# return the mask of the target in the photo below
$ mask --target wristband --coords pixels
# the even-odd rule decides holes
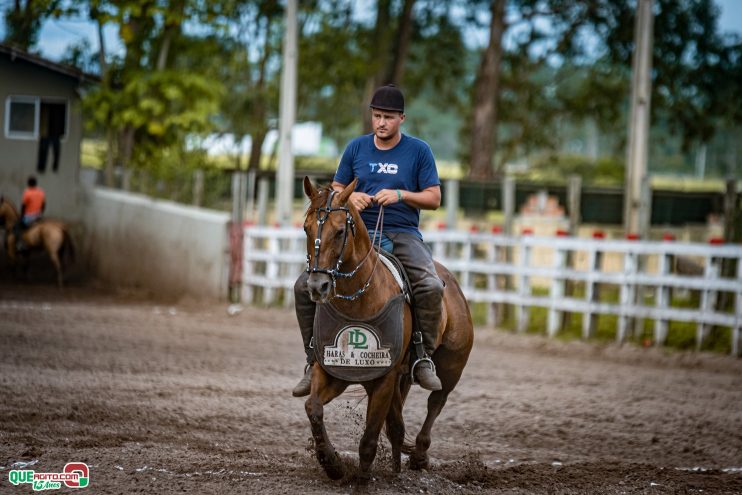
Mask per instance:
[[[400,190],[398,189],[396,190],[398,201],[400,201],[401,203],[402,199],[402,195]]]

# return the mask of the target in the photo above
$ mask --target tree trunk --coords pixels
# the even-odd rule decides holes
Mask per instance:
[[[176,35],[180,34],[185,7],[185,3],[181,0],[176,0],[171,2],[169,11],[170,16],[166,21],[163,33],[162,41],[158,55],[156,69],[160,71],[164,70],[167,66],[167,60],[172,42]]]
[[[391,61],[385,83],[393,83],[398,86],[402,86],[403,82],[404,71],[409,49],[412,32],[413,18],[412,14],[415,0],[405,0],[401,17],[399,23],[399,27],[397,31],[396,43],[393,48],[394,52]]]
[[[248,171],[259,171],[260,166],[260,162],[262,154],[262,149],[267,133],[266,131],[258,131],[253,134],[252,138],[252,142],[249,160],[248,165]]]
[[[110,74],[106,58],[105,41],[103,33],[103,26],[100,20],[98,9],[91,7],[90,18],[96,21],[97,33],[99,44],[98,58],[101,72],[101,83],[106,91],[110,90]],[[106,157],[104,167],[104,182],[107,187],[114,187],[114,148],[115,134],[110,121],[110,112],[106,124]]]
[[[488,45],[483,54],[476,80],[475,87],[473,119],[470,154],[471,165],[470,170],[470,178],[480,180],[494,178],[493,160],[497,137],[497,101],[499,89],[500,65],[502,57],[502,40],[505,27],[505,0],[492,0],[491,7],[491,19]]]
[[[384,83],[387,71],[384,61],[388,59],[390,52],[390,41],[389,28],[391,16],[391,0],[378,0],[377,7],[377,17],[371,46],[373,51],[369,55],[369,64],[372,69],[366,82],[363,101],[361,103],[361,111],[364,133],[368,133],[372,130],[368,112],[369,104],[375,89]]]

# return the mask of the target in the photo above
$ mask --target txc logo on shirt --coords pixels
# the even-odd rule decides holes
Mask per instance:
[[[397,174],[398,170],[398,164],[382,163],[368,163],[371,169],[371,173]]]

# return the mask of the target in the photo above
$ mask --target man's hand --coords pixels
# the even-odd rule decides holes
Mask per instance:
[[[350,195],[349,202],[352,203],[359,212],[370,206],[373,200],[372,196],[365,193],[359,192],[354,192]]]
[[[377,192],[373,199],[377,203],[383,206],[388,206],[395,203],[402,201],[407,191],[403,191],[395,189],[384,189]]]

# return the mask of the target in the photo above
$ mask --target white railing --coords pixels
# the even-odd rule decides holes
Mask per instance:
[[[531,307],[547,308],[546,332],[551,337],[559,332],[565,313],[582,313],[582,337],[588,338],[594,335],[600,315],[616,315],[616,339],[621,342],[646,319],[654,319],[654,342],[660,345],[666,342],[670,321],[689,322],[696,324],[696,344],[699,349],[713,326],[730,327],[732,353],[740,356],[742,317],[742,246],[689,243],[526,236],[514,237],[496,234],[443,230],[424,232],[424,238],[433,250],[434,257],[455,274],[467,299],[473,303],[487,303],[487,323],[495,324],[498,309],[507,304],[514,306],[518,332],[528,328]],[[273,304],[280,298],[287,307],[293,304],[293,283],[306,265],[306,238],[303,230],[290,228],[248,227],[245,231],[243,289],[243,301]],[[683,291],[699,290],[701,303],[695,309],[671,306],[671,291]],[[599,297],[601,289],[611,286],[618,288],[618,302],[607,302]],[[674,268],[679,258],[696,268],[694,273],[679,274]],[[732,312],[716,307],[722,293],[732,298]],[[723,277],[722,260],[737,266],[733,277]],[[576,284],[584,288],[579,298],[571,288]],[[648,293],[654,296],[653,306],[644,302]]]

